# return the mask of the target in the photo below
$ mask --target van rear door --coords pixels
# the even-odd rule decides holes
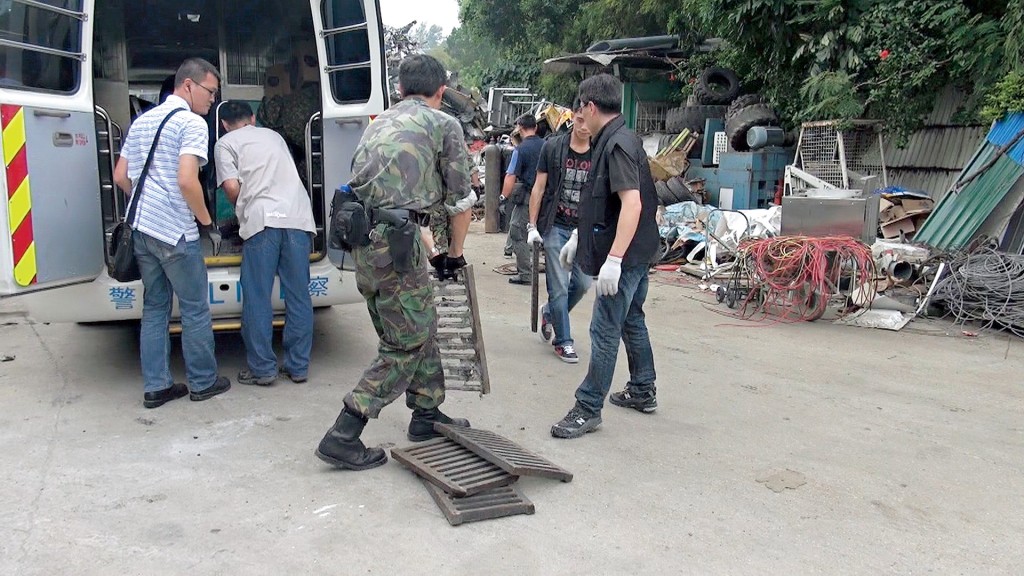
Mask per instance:
[[[314,180],[310,185],[323,187],[323,205],[313,207],[324,212],[324,222],[329,222],[330,201],[335,189],[349,180],[351,164],[357,144],[372,118],[386,109],[388,96],[387,77],[379,2],[375,0],[311,0],[319,61],[321,65],[322,117],[313,119],[309,132],[313,140],[318,132],[322,135],[321,146],[307,146],[311,154],[323,154],[320,159],[313,157],[308,165]]]
[[[93,281],[104,268],[102,220],[95,121],[88,56],[91,52],[93,0],[11,0],[0,4],[0,148],[3,160],[3,175],[0,182],[0,296],[20,294],[72,283]]]

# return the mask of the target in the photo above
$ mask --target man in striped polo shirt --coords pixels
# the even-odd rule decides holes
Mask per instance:
[[[115,171],[115,182],[126,193],[131,194],[132,183],[139,179],[160,125],[176,108],[181,110],[169,118],[161,133],[142,189],[132,227],[135,253],[144,285],[144,305],[141,327],[140,352],[144,384],[144,407],[154,408],[189,393],[192,401],[206,400],[229,389],[229,378],[218,376],[211,317],[208,300],[208,278],[196,220],[212,238],[219,236],[206,205],[198,171],[208,160],[209,128],[201,116],[209,112],[219,90],[220,77],[213,65],[203,59],[190,58],[180,66],[175,76],[174,91],[163,103],[137,118],[132,124]],[[178,298],[182,327],[182,344],[188,384],[174,383],[170,371],[169,323],[174,295]]]

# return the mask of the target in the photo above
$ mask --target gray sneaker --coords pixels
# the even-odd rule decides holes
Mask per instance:
[[[578,406],[574,406],[563,419],[552,426],[551,433],[552,437],[567,439],[578,438],[597,429],[600,425],[602,421],[600,416],[596,415],[591,415],[582,410]]]
[[[287,378],[294,383],[303,383],[307,382],[308,378],[308,374],[295,374],[291,372],[287,369],[282,366],[279,370],[280,375]]]
[[[271,386],[277,379],[279,375],[275,373],[271,375],[257,377],[252,372],[252,371],[247,368],[241,370],[238,374],[237,379],[239,383],[244,385],[267,386]]]
[[[647,391],[640,391],[627,384],[623,391],[610,394],[609,401],[613,405],[621,407],[630,408],[645,413],[653,413],[657,408],[656,391],[654,387]]]

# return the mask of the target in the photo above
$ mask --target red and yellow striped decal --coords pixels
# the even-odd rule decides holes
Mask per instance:
[[[7,204],[13,251],[14,275],[16,283],[21,286],[29,286],[37,282],[37,266],[31,214],[31,199],[26,150],[26,139],[24,107],[4,104],[0,106],[0,136],[2,140],[7,190]]]

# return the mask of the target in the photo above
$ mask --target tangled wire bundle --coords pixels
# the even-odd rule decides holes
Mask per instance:
[[[749,317],[758,310],[777,317],[782,321],[814,321],[823,315],[831,297],[839,291],[841,286],[858,287],[872,283],[875,271],[871,249],[858,240],[847,237],[813,237],[790,236],[755,240],[741,244],[738,256],[745,268],[751,284],[743,308]]]
[[[949,262],[949,272],[937,284],[933,300],[944,305],[958,322],[978,321],[988,328],[1006,329],[1019,337],[1024,337],[1024,256],[1012,255],[1000,252],[988,245],[972,251],[956,254]]]

